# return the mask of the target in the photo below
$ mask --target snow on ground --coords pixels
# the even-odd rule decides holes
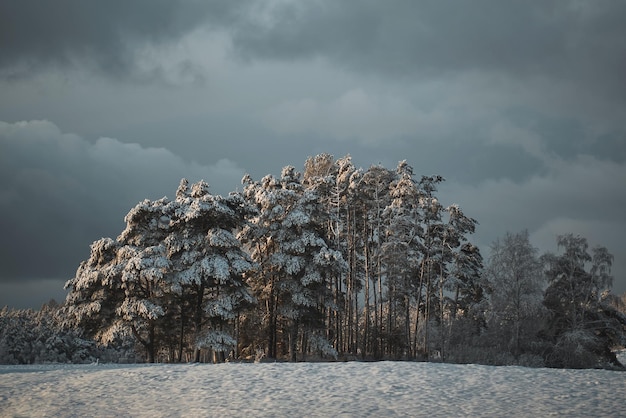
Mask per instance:
[[[182,417],[239,416],[381,416],[529,416],[619,416],[625,414],[626,373],[602,370],[563,370],[539,368],[499,367],[409,362],[349,362],[345,363],[177,364],[143,365],[62,365],[0,366],[0,417]]]

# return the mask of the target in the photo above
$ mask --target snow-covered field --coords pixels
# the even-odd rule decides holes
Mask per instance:
[[[180,364],[142,365],[66,365],[0,366],[0,417],[127,417],[288,416],[379,416],[516,416],[624,416],[626,412],[626,373],[601,370],[563,370],[405,362],[349,362],[343,363]]]

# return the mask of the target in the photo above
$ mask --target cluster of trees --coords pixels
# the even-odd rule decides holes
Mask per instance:
[[[539,256],[536,249],[531,246],[527,230],[517,234],[507,233],[504,238],[493,243],[490,258],[484,274],[488,284],[489,302],[487,311],[488,319],[485,330],[478,339],[476,346],[480,348],[482,355],[491,358],[497,364],[521,364],[571,368],[612,367],[623,368],[615,356],[614,349],[626,347],[626,293],[619,297],[610,293],[612,282],[610,271],[613,257],[603,246],[590,250],[586,238],[569,234],[557,236],[557,244],[562,254],[549,253]]]
[[[69,292],[60,314],[65,327],[103,346],[124,347],[133,342],[143,349],[148,361],[222,361],[227,357],[247,359],[264,357],[294,361],[311,357],[385,359],[437,359],[444,361],[586,367],[618,363],[610,349],[626,344],[624,303],[609,293],[612,256],[602,247],[589,252],[585,238],[566,235],[558,238],[564,254],[539,256],[528,240],[528,233],[509,234],[494,243],[486,267],[480,252],[470,239],[478,223],[457,205],[443,206],[436,196],[442,176],[414,177],[413,168],[401,161],[394,171],[375,165],[366,170],[356,168],[349,157],[335,159],[328,153],[308,158],[301,174],[292,166],[284,167],[279,178],[269,175],[256,182],[249,175],[243,178],[244,189],[224,197],[212,195],[204,181],[191,185],[183,179],[173,200],[142,201],[125,216],[126,227],[117,239],[104,238],[93,243],[90,256],[66,285]]]
[[[6,307],[0,310],[0,364],[62,363],[81,363],[99,361],[118,361],[133,350],[132,344],[109,348],[99,347],[92,339],[82,338],[80,330],[65,327],[61,307],[52,299],[39,310],[10,310]]]
[[[483,300],[481,281],[482,258],[478,249],[467,240],[477,224],[456,205],[444,207],[435,196],[441,177],[423,177],[416,182],[411,166],[402,161],[394,171],[376,165],[365,171],[354,167],[349,157],[336,160],[326,153],[306,160],[304,174],[287,165],[279,177],[269,175],[257,182],[246,175],[243,192],[224,197],[211,195],[205,182],[190,185],[183,179],[174,200],[142,201],[125,216],[126,228],[116,240],[105,238],[93,243],[90,258],[81,264],[75,277],[67,283],[66,315],[71,323],[101,343],[110,343],[131,334],[147,351],[148,361],[155,361],[160,354],[172,361],[206,358],[203,350],[216,361],[229,354],[237,357],[254,355],[259,349],[270,358],[286,357],[293,360],[306,355],[349,356],[372,358],[428,358],[435,351],[445,359],[450,323],[458,316],[480,322],[480,310],[472,308]]]
[[[569,234],[558,237],[558,245],[565,251],[560,255],[546,254],[543,258],[547,268],[546,272],[548,286],[544,294],[543,304],[549,312],[547,323],[540,332],[550,344],[545,357],[546,365],[557,367],[592,367],[597,365],[599,358],[613,365],[620,365],[611,348],[626,346],[626,318],[624,307],[624,298],[619,299],[609,293],[613,281],[610,272],[613,256],[603,247],[596,247],[589,253],[587,239]]]

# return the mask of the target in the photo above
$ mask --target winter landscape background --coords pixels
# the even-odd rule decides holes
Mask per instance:
[[[626,343],[626,192],[626,64],[626,3],[618,0],[425,2],[239,1],[136,0],[81,1],[0,1],[0,308],[0,382],[0,414],[41,416],[261,415],[547,415],[618,416],[623,409],[623,369],[615,355]],[[146,361],[171,362],[165,365],[121,364]],[[415,359],[410,362],[335,361]]]

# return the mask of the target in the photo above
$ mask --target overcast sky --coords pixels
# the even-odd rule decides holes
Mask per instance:
[[[284,165],[302,167],[306,158],[326,151],[338,158],[350,153],[356,166],[365,168],[380,163],[391,169],[405,158],[418,176],[440,174],[447,179],[438,193],[444,205],[456,203],[481,224],[473,238],[488,258],[489,243],[507,233],[529,229],[532,244],[542,251],[557,251],[555,235],[572,232],[587,237],[591,246],[604,245],[614,254],[614,293],[626,290],[626,1],[534,1],[366,1],[313,0],[309,1],[37,0],[1,0],[0,9],[0,306],[37,308],[52,297],[64,300],[63,284],[89,254],[89,244],[104,236],[115,237],[124,229],[123,216],[140,200],[172,197],[181,178],[207,181],[216,195],[239,189],[243,175],[279,174]]]

